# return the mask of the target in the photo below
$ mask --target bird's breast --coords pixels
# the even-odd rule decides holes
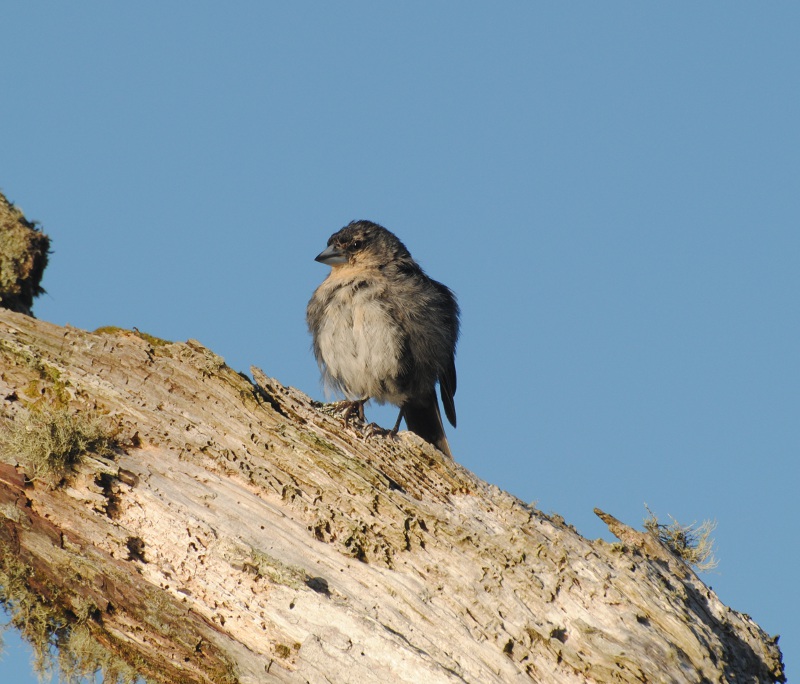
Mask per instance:
[[[315,335],[322,368],[328,382],[351,398],[371,397],[381,402],[402,403],[396,381],[401,371],[402,331],[387,305],[381,285],[363,276],[348,279],[328,278],[314,295],[325,303]]]

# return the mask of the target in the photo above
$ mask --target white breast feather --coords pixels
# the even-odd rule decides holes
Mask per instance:
[[[392,392],[393,379],[399,374],[400,349],[396,323],[388,317],[380,303],[363,291],[358,291],[350,302],[345,303],[342,297],[334,297],[319,334],[319,346],[326,369],[327,380],[336,388],[347,391],[348,399],[371,397],[380,402],[397,403],[403,399]]]

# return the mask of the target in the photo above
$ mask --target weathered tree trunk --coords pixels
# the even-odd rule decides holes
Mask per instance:
[[[25,478],[26,454],[6,453],[0,471],[0,548],[6,573],[19,575],[61,622],[78,626],[149,679],[161,682],[701,682],[771,682],[784,680],[779,648],[751,619],[724,606],[694,573],[655,539],[600,513],[620,542],[588,541],[560,520],[549,517],[477,478],[410,433],[366,440],[297,391],[280,385],[255,369],[256,386],[195,341],[167,344],[127,331],[84,332],[0,310],[0,396],[4,400],[3,430],[18,429],[43,403],[72,413],[98,409],[117,430],[115,453],[107,457],[86,455],[61,485]]]
[[[0,600],[43,657],[57,643],[62,667],[72,674],[104,669],[107,681],[133,681],[137,673],[155,682],[407,682],[411,683],[462,682],[785,682],[779,648],[749,617],[731,610],[655,537],[634,530],[598,510],[620,543],[586,540],[562,520],[549,517],[477,478],[411,433],[366,439],[307,397],[253,370],[255,385],[197,342],[168,343],[137,332],[64,328],[0,309]],[[22,264],[5,304],[26,312],[39,289],[40,265],[17,251],[0,265]],[[0,217],[41,258],[48,246],[17,227],[36,233],[7,202]]]

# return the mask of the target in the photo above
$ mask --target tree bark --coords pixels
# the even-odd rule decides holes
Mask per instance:
[[[411,433],[366,438],[307,397],[253,369],[254,384],[196,341],[166,343],[136,332],[109,330],[91,333],[0,310],[0,396],[3,400],[2,430],[20,429],[43,404],[76,414],[98,409],[115,432],[115,451],[106,457],[85,453],[60,485],[27,478],[25,454],[4,452],[0,468],[0,557],[7,577],[20,577],[65,630],[77,628],[153,682],[553,682],[785,682],[779,648],[749,617],[731,610],[657,539],[598,511],[620,543],[586,540],[560,518],[548,516],[479,479]],[[6,603],[23,600],[7,593]]]
[[[155,682],[776,682],[785,681],[779,648],[750,618],[729,609],[654,535],[635,531],[604,512],[595,510],[621,543],[586,540],[560,518],[547,516],[479,479],[411,433],[366,439],[320,404],[253,369],[254,382],[227,367],[222,359],[196,342],[169,343],[136,331],[62,328],[0,309],[0,599],[45,663],[52,644],[58,647],[62,671],[73,677],[101,669],[107,681],[133,681],[139,674]],[[0,194],[0,305],[29,315],[46,262],[49,241]]]

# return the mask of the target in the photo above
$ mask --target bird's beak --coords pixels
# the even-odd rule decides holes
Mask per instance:
[[[347,257],[344,252],[333,245],[330,245],[314,259],[316,261],[328,265],[339,265],[347,263],[348,261]]]

